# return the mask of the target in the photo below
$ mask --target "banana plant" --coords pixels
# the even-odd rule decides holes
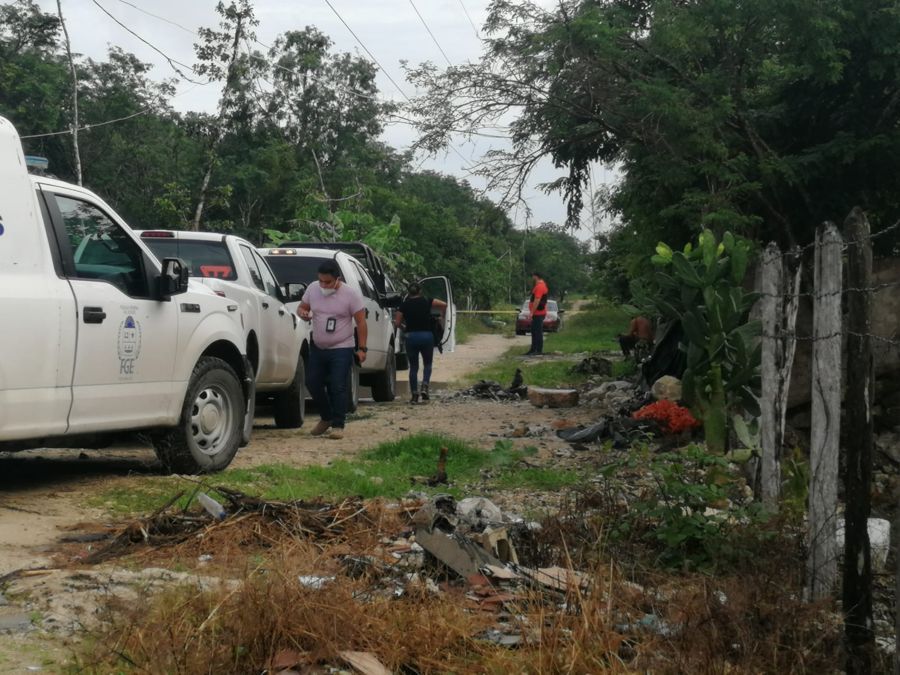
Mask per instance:
[[[729,410],[743,409],[758,415],[758,402],[753,390],[759,387],[760,346],[753,341],[760,328],[759,323],[748,321],[749,312],[759,294],[745,291],[742,285],[748,267],[751,251],[750,243],[727,232],[719,242],[711,231],[705,229],[699,236],[696,248],[690,242],[679,252],[660,242],[651,260],[656,267],[655,280],[658,291],[651,297],[656,309],[668,319],[680,321],[685,338],[680,347],[686,354],[687,368],[683,377],[684,396],[696,417],[703,421],[707,446],[710,451],[724,453],[728,430]]]

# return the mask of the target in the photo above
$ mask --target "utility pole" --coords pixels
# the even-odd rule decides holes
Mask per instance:
[[[77,73],[71,48],[69,35],[63,15],[61,5],[61,0],[57,0],[58,15],[64,36],[67,56],[71,73],[72,85],[73,118],[72,131],[76,179],[77,184],[81,186],[83,182],[82,168],[80,154],[78,133],[79,129],[78,82]]]

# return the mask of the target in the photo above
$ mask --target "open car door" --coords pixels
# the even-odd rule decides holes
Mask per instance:
[[[449,278],[442,276],[422,278],[419,282],[423,296],[445,302],[447,307],[443,329],[443,334],[440,344],[441,350],[451,352],[455,350],[455,330],[457,318],[455,306],[453,300],[452,289]]]

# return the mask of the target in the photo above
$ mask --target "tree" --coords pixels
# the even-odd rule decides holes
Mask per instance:
[[[485,24],[490,35],[480,62],[439,71],[427,64],[409,72],[414,83],[428,92],[411,106],[421,126],[420,146],[431,150],[446,144],[454,129],[472,133],[516,115],[511,124],[512,150],[488,155],[480,169],[512,198],[539,158],[548,156],[569,174],[547,188],[561,190],[569,205],[569,225],[575,227],[592,162],[619,163],[625,178],[604,205],[626,224],[653,238],[682,244],[705,226],[721,233],[727,228],[755,239],[775,239],[785,244],[810,242],[817,224],[862,203],[878,226],[894,222],[900,209],[900,61],[895,57],[900,34],[900,16],[893,0],[708,0],[700,3],[681,0],[561,0],[553,11],[545,11],[534,2],[493,1]]]

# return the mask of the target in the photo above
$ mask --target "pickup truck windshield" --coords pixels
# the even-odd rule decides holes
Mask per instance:
[[[265,257],[273,271],[280,285],[302,283],[307,285],[318,279],[318,268],[325,259],[296,256],[287,256],[269,255]]]
[[[191,276],[205,278],[215,278],[232,281],[237,278],[233,262],[224,242],[213,240],[209,241],[189,240],[173,238],[142,237],[142,240],[160,260],[169,257],[181,258],[187,263]]]

